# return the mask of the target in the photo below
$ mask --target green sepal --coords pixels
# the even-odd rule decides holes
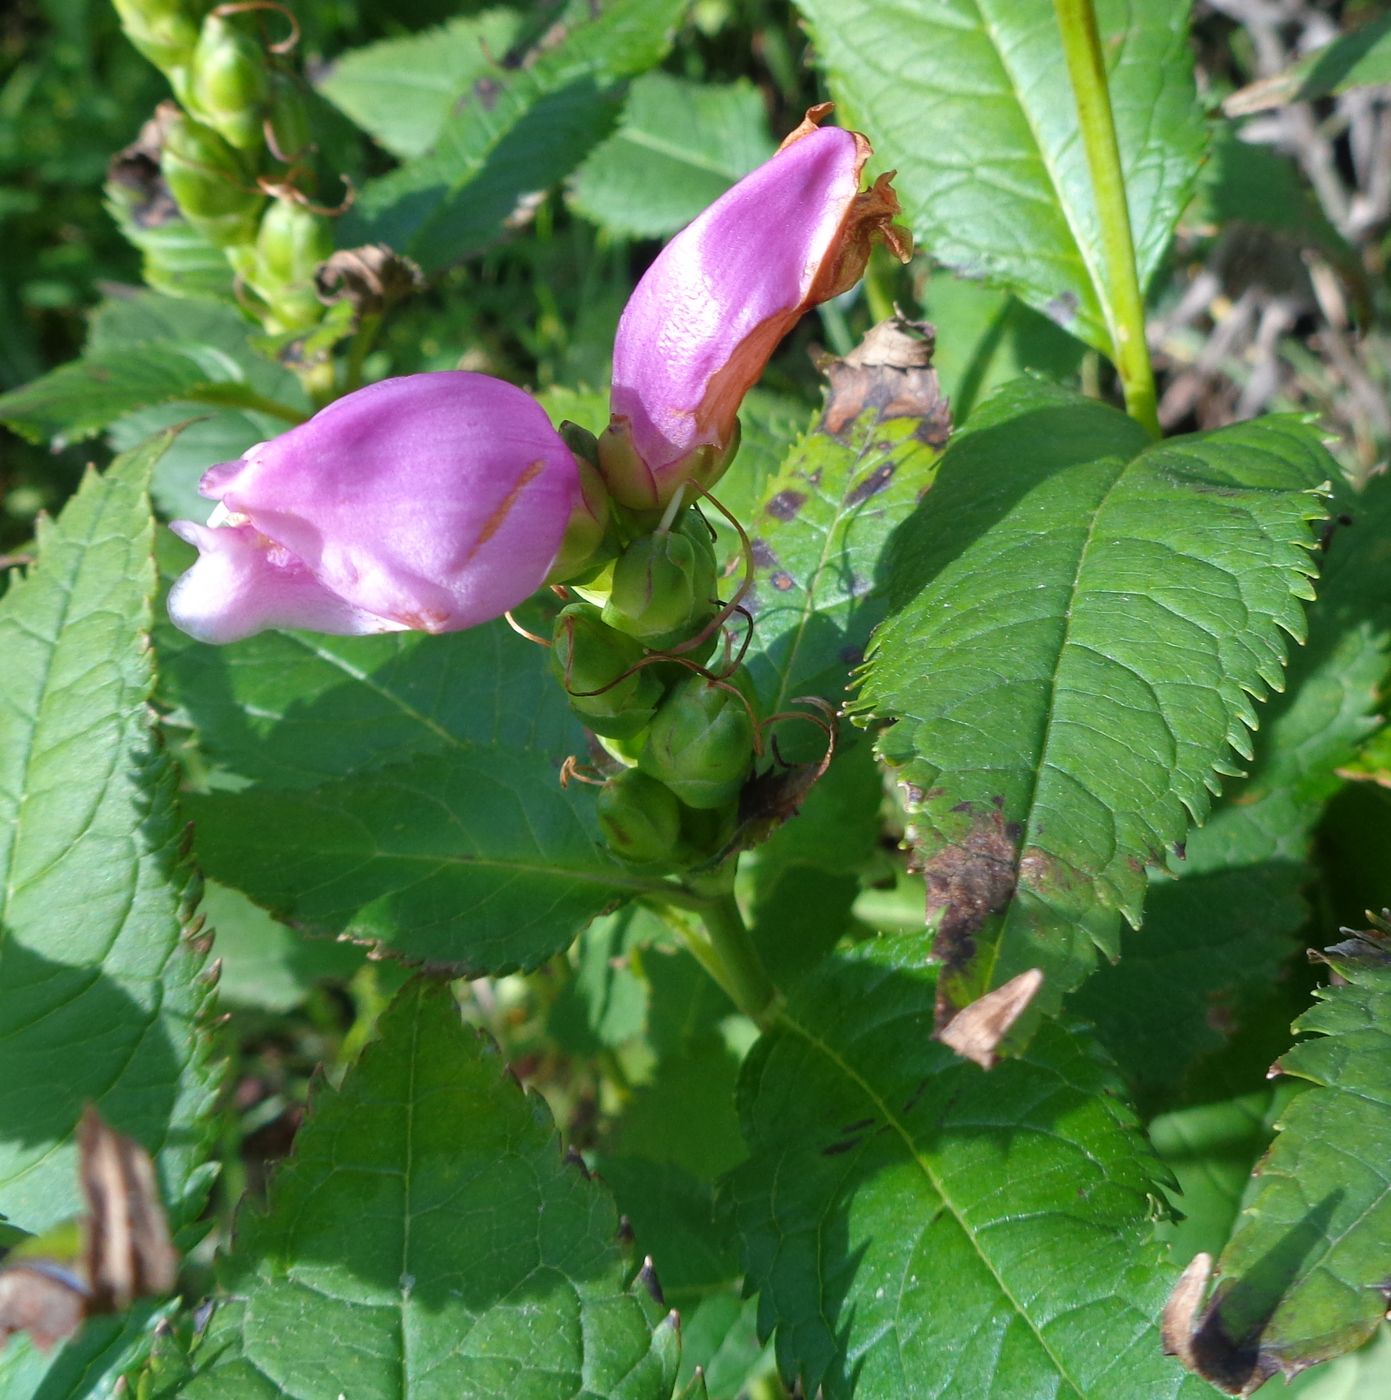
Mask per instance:
[[[157,113],[161,139],[161,172],[183,215],[211,241],[225,247],[254,242],[266,198],[255,189],[252,174],[239,154],[216,132],[187,116],[173,103],[163,103]]]
[[[640,537],[629,544],[615,563],[610,594],[603,610],[604,622],[653,648],[669,647],[695,634],[715,612],[716,561],[708,527],[694,511],[687,510],[675,528]]]
[[[649,725],[661,697],[661,685],[649,669],[630,671],[646,654],[636,641],[603,624],[596,609],[584,602],[569,605],[557,615],[550,658],[553,670],[566,691],[572,708],[594,732],[622,740],[634,737]]]
[[[755,735],[751,691],[741,671],[728,681],[715,683],[693,673],[673,687],[654,717],[647,742],[638,765],[665,784],[688,806],[702,810],[722,807],[736,798],[753,764]]]
[[[616,775],[600,790],[597,801],[597,818],[609,849],[623,860],[633,864],[670,866],[682,862],[682,807],[670,789],[645,773],[629,767]]]

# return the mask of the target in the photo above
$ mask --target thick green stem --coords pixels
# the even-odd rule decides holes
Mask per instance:
[[[733,895],[726,893],[713,899],[698,912],[712,947],[724,971],[726,990],[740,1010],[757,1022],[762,1023],[776,998],[776,990],[761,962]]]
[[[194,388],[183,395],[187,400],[215,405],[224,408],[232,407],[265,414],[297,426],[307,420],[304,413],[240,385],[218,383],[204,388]]]
[[[1160,436],[1155,385],[1145,334],[1144,306],[1138,279],[1125,185],[1100,39],[1092,0],[1054,0],[1098,212],[1107,286],[1104,296],[1116,363],[1128,413],[1156,438]]]
[[[721,892],[692,900],[682,908],[671,903],[659,908],[661,915],[706,972],[722,989],[739,1010],[760,1024],[765,1023],[776,1001],[777,992],[762,965],[732,893]]]

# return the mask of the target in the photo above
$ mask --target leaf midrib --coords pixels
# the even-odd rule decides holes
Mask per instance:
[[[1015,1313],[1026,1325],[1040,1347],[1053,1363],[1060,1379],[1070,1387],[1079,1400],[1086,1400],[1086,1393],[1070,1374],[1062,1361],[1032,1318],[1024,1309],[979,1243],[939,1180],[930,1163],[918,1150],[910,1134],[881,1095],[831,1047],[795,1020],[784,1009],[777,1024],[799,1036],[817,1051],[861,1091],[899,1138],[905,1150],[917,1166]]]
[[[1026,850],[1041,843],[1035,825],[1037,798],[1044,771],[1053,767],[1049,755],[1056,731],[1056,705],[1063,660],[1070,646],[1080,582],[1096,532],[1096,526],[1113,493],[1122,482],[1135,458],[1117,459],[1114,477],[1092,508],[1069,588],[1063,628],[1057,651],[1057,660],[1050,672],[1042,738],[1036,760],[1030,770],[1024,809],[1027,813],[1016,857],[1021,858]],[[990,945],[988,955],[988,979],[983,985],[994,988],[998,962],[1007,941],[1001,936]],[[1016,906],[1012,899],[1006,921]]]

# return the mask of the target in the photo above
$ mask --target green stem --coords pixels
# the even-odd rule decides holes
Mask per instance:
[[[732,892],[714,897],[698,912],[711,946],[724,970],[726,990],[740,1010],[756,1022],[763,1023],[776,998],[776,990],[762,964]]]
[[[379,314],[364,314],[350,343],[346,365],[344,392],[349,394],[362,386],[365,359],[374,343],[384,318]]]
[[[1155,385],[1145,334],[1144,304],[1140,290],[1124,179],[1093,0],[1054,0],[1099,216],[1106,281],[1106,305],[1115,358],[1128,413],[1154,437],[1160,436]]]
[[[660,915],[706,972],[722,989],[739,1010],[761,1025],[766,1023],[777,998],[777,992],[762,965],[732,893],[725,892],[691,901],[683,908],[671,903],[657,908]]]
[[[183,395],[187,400],[209,404],[224,408],[238,408],[271,416],[296,426],[307,420],[303,412],[238,385],[216,384],[203,389],[196,388]]]

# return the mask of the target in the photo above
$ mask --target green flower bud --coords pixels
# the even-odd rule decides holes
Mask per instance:
[[[315,289],[315,275],[320,265],[333,253],[334,242],[329,220],[290,200],[275,199],[262,218],[256,242],[254,271],[247,278],[268,304],[274,319],[282,330],[295,331],[309,328],[321,321],[324,309]]]
[[[750,770],[754,754],[754,728],[749,706],[729,689],[729,683],[714,684],[693,673],[670,690],[653,719],[646,744],[639,759],[639,767],[671,788],[680,800],[693,808],[704,810],[722,807],[736,798]],[[741,680],[733,682],[747,695],[747,683]]]
[[[609,849],[623,860],[638,865],[670,865],[682,863],[682,809],[674,794],[657,780],[631,767],[610,780],[600,791],[597,801],[598,820]]]
[[[713,546],[706,525],[694,511],[687,511],[677,528],[635,539],[622,553],[615,564],[610,595],[603,611],[604,621],[655,649],[673,645],[692,636],[715,612],[716,566]]]
[[[185,115],[175,104],[163,103],[157,111],[161,138],[161,172],[184,217],[211,241],[225,247],[254,241],[265,198],[253,186],[251,173],[240,155],[215,132]]]
[[[198,38],[197,5],[184,0],[114,0],[115,7],[126,35],[139,52],[164,73],[172,78],[176,70],[184,69],[189,63]]]
[[[566,607],[557,615],[550,658],[554,672],[568,693],[571,706],[595,733],[619,739],[633,738],[648,726],[661,698],[661,686],[648,668],[623,675],[645,654],[636,641],[604,625],[594,607],[578,602]]]
[[[261,46],[233,22],[214,13],[206,17],[190,62],[188,95],[195,114],[239,151],[258,152],[263,143],[262,127],[269,109],[270,79],[266,56]]]

